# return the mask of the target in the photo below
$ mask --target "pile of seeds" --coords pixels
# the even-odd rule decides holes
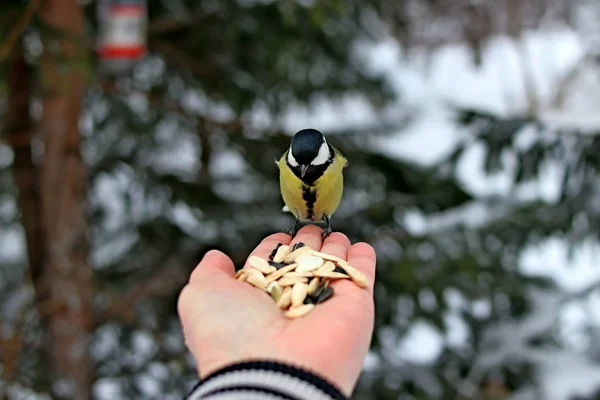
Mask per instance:
[[[269,256],[268,261],[257,256],[250,256],[245,267],[236,272],[236,276],[238,280],[246,282],[269,293],[278,307],[285,311],[285,317],[296,318],[308,313],[318,304],[322,303],[333,296],[335,290],[329,286],[330,281],[337,279],[349,279],[361,287],[366,287],[368,282],[363,273],[349,265],[347,261],[335,256],[313,250],[300,242],[292,246],[279,243]]]

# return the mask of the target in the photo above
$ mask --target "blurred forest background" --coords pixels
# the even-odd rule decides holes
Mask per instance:
[[[283,211],[273,159],[281,155],[296,129],[319,128],[350,160],[343,203],[331,222],[334,228],[377,249],[376,330],[354,400],[462,399],[563,400],[600,399],[600,274],[597,243],[600,212],[600,4],[594,0],[280,0],[148,0],[147,53],[131,65],[112,71],[98,56],[96,45],[101,26],[96,0],[2,0],[0,10],[0,397],[11,399],[180,399],[196,381],[195,367],[184,346],[176,311],[176,299],[191,270],[209,248],[222,249],[241,265],[252,248],[267,234],[286,229],[293,219]]]

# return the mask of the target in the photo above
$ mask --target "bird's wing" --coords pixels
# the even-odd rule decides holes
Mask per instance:
[[[336,154],[343,158],[345,161],[344,168],[348,166],[349,164],[348,160],[345,157],[335,146],[331,145],[331,146]]]
[[[286,150],[286,152],[284,152],[284,154],[279,158],[281,159],[274,159],[274,162],[277,166],[279,170],[280,167],[280,163],[283,158],[287,156],[287,152],[290,150]]]

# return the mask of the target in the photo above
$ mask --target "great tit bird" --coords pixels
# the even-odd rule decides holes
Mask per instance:
[[[296,218],[294,227],[286,232],[294,237],[301,221],[325,222],[326,226],[321,234],[324,240],[332,231],[330,221],[331,217],[338,207],[342,197],[343,189],[343,170],[348,164],[347,159],[336,148],[329,144],[322,133],[315,129],[304,129],[297,132],[292,138],[290,147],[276,163],[280,173],[280,188],[283,200],[287,208]]]

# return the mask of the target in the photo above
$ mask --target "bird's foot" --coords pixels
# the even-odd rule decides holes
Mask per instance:
[[[324,240],[333,232],[331,226],[330,217],[328,216],[324,216],[323,218],[324,222],[325,220],[326,226],[323,231],[321,237],[322,235],[322,240]]]
[[[292,228],[288,228],[285,232],[293,238],[294,238],[297,232],[299,223],[300,223],[299,220],[296,220],[294,225]]]

